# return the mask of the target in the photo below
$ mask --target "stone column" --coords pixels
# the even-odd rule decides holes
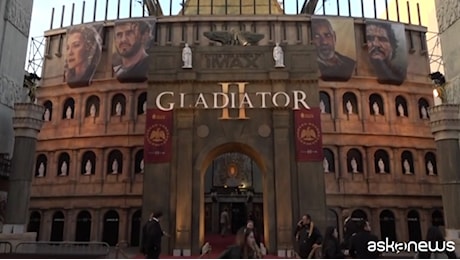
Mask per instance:
[[[3,233],[24,233],[28,215],[30,194],[36,148],[37,136],[43,124],[42,116],[44,112],[44,107],[31,103],[15,103],[15,115],[13,118],[13,126],[15,130],[15,140],[12,164],[12,172],[9,179],[9,184],[8,197],[6,211],[6,224],[4,226]]]
[[[444,212],[446,233],[446,240],[456,240],[457,255],[460,250],[460,204],[457,202],[460,197],[460,149],[459,141],[460,133],[460,104],[443,104],[429,108],[431,130],[435,138],[438,156],[438,162],[437,163],[439,172],[440,182],[442,186],[442,196]]]

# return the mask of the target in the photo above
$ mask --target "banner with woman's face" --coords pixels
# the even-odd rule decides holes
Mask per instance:
[[[118,81],[122,83],[139,82],[143,82],[147,80],[149,62],[147,50],[150,48],[154,38],[154,34],[156,19],[154,18],[144,18],[140,19],[129,19],[119,20],[115,22],[114,29],[113,49],[112,62],[113,72]]]
[[[65,66],[65,80],[70,87],[82,87],[90,85],[93,77],[101,58],[102,46],[102,36],[103,24],[83,24],[74,26],[68,28],[66,35]]]

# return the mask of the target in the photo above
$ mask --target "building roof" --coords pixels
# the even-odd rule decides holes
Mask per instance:
[[[254,15],[283,14],[283,10],[277,0],[187,0],[184,5],[184,15],[224,15],[226,14],[231,15]]]

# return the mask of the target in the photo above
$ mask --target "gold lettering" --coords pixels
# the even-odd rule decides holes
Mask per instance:
[[[227,98],[222,102],[228,106],[223,107],[221,117],[218,118],[222,120],[239,119],[250,119],[246,115],[246,110],[245,105],[246,103],[248,107],[253,108],[251,101],[248,96],[245,92],[245,88],[248,82],[239,82],[235,83],[227,82],[223,82],[225,83],[220,83],[222,91],[222,96]],[[230,85],[238,85],[238,91],[240,104],[239,106],[238,117],[230,117],[229,112],[228,103],[230,103],[230,108],[237,108],[236,97],[235,93],[229,93]],[[228,93],[230,95],[230,99],[229,97]],[[216,95],[215,98],[216,101]]]

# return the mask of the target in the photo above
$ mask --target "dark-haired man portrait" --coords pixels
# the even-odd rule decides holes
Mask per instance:
[[[131,21],[119,21],[115,23],[114,30],[114,45],[116,53],[115,52],[113,63],[113,69],[117,79],[121,82],[142,82],[147,80],[148,64],[148,55],[146,50],[152,38],[152,30],[151,26],[148,22],[143,20],[135,21],[129,20]]]
[[[406,61],[404,60],[404,66],[397,61],[395,62],[398,45],[398,40],[390,23],[378,22],[367,22],[366,27],[366,38],[370,63],[373,67],[378,79],[379,83],[399,85],[403,82],[406,76]],[[401,48],[405,48],[405,46],[401,46]]]
[[[340,81],[346,81],[350,79],[355,67],[355,60],[343,55],[336,51],[336,46],[337,38],[336,33],[333,29],[329,20],[322,18],[312,19],[312,39],[317,51],[317,59],[321,75],[321,79],[325,80]]]

